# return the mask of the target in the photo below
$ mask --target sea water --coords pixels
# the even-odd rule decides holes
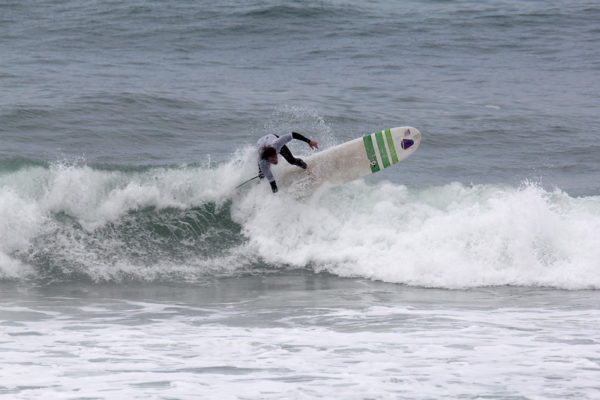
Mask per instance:
[[[0,10],[0,394],[5,399],[316,399],[600,399],[600,135],[600,28],[600,7],[596,1],[401,1],[200,1],[2,1]],[[337,187],[324,186],[309,194],[287,187],[274,196],[265,182],[235,186],[257,174],[252,144],[265,133],[301,132],[326,148],[383,128],[412,125],[424,134],[420,149],[410,158],[371,177]],[[305,143],[293,141],[289,147],[301,157],[311,154]]]

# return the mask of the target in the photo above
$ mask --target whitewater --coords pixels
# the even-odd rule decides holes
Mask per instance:
[[[600,196],[573,197],[558,189],[548,190],[530,181],[517,186],[449,184],[415,189],[385,180],[378,182],[360,180],[338,187],[324,186],[307,195],[292,187],[273,197],[266,186],[253,182],[239,189],[234,188],[254,169],[252,150],[246,149],[233,161],[215,165],[186,165],[171,167],[126,169],[93,167],[80,162],[27,166],[0,174],[1,266],[2,278],[33,280],[85,278],[93,282],[130,280],[188,282],[212,275],[233,276],[268,268],[301,269],[417,286],[455,289],[482,286],[536,286],[566,289],[599,289],[598,261],[600,254],[595,233],[600,231]]]

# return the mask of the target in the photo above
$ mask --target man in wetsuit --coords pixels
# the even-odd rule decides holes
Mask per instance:
[[[302,159],[294,157],[286,144],[293,139],[304,141],[313,149],[318,148],[318,143],[309,139],[298,133],[293,132],[280,137],[271,133],[260,138],[257,143],[259,176],[260,179],[266,177],[270,184],[274,194],[278,191],[277,185],[271,170],[271,164],[278,164],[278,154],[282,155],[288,163],[295,165],[306,170],[307,166]]]

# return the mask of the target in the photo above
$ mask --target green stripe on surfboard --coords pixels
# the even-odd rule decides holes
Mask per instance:
[[[372,173],[378,172],[380,169],[376,156],[371,135],[365,135],[367,136],[363,136],[363,140],[366,153],[370,166]]]
[[[390,166],[390,164],[387,153],[385,145],[382,131],[379,131],[375,133],[375,135],[377,144],[381,158],[382,163],[384,168],[386,168]]]
[[[397,163],[399,161],[398,158],[391,133],[390,129],[386,129],[385,132],[387,142],[390,152],[393,164]]]

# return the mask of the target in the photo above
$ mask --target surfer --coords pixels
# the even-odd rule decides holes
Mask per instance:
[[[313,149],[318,148],[318,143],[309,139],[299,133],[293,132],[280,137],[273,134],[269,134],[262,137],[257,141],[259,178],[262,179],[266,176],[274,194],[278,191],[277,185],[274,177],[271,171],[271,164],[278,164],[278,154],[282,155],[288,163],[295,165],[303,169],[307,169],[307,165],[302,159],[294,157],[286,144],[293,139],[304,141]]]

